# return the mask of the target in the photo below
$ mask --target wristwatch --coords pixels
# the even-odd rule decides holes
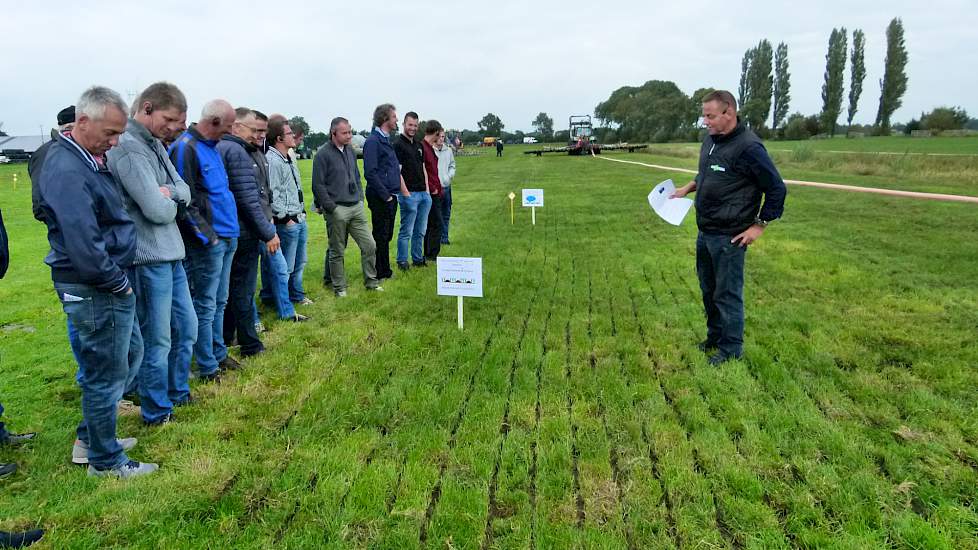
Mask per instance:
[[[766,228],[770,222],[762,219],[758,216],[759,217],[755,217],[754,224],[757,225],[761,226],[762,228]]]

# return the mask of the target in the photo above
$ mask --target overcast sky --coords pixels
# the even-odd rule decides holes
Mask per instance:
[[[314,130],[325,128],[333,115],[347,116],[356,129],[369,128],[372,109],[381,102],[393,102],[401,114],[412,109],[451,128],[474,128],[487,111],[499,115],[509,131],[532,129],[531,122],[540,110],[553,116],[556,130],[565,128],[568,115],[590,113],[617,88],[653,79],[672,80],[688,94],[705,85],[737,91],[742,53],[763,38],[788,44],[791,76],[791,112],[815,113],[821,109],[820,95],[828,36],[834,26],[865,31],[867,76],[856,122],[874,121],[885,52],[885,27],[893,17],[903,18],[909,55],[909,88],[893,121],[905,121],[939,105],[959,105],[978,115],[978,52],[973,0],[780,2],[747,0],[733,3],[689,2],[536,0],[467,2],[210,1],[125,2],[44,0],[36,3],[4,2],[0,31],[3,79],[0,88],[0,118],[8,135],[36,134],[53,126],[57,111],[74,102],[87,85],[100,84],[115,88],[126,100],[154,81],[170,80],[189,97],[189,121],[196,120],[203,102],[218,97],[267,112],[304,116]]]

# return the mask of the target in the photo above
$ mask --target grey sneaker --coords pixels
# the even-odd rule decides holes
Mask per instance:
[[[141,414],[141,409],[139,405],[134,404],[133,400],[121,399],[117,405],[117,414],[120,416],[135,416]]]
[[[339,298],[347,297],[347,291],[345,290],[341,290],[335,292],[336,297]]]
[[[375,287],[370,287],[366,288],[367,291],[374,292],[384,292],[384,288],[382,286],[379,286]]]
[[[89,463],[88,456],[88,452],[89,446],[77,438],[73,446],[71,463],[79,465],[86,465]],[[125,451],[131,450],[137,444],[138,440],[135,438],[118,438],[117,441],[123,449]]]
[[[306,297],[302,300],[295,303],[298,305],[313,305],[315,302],[307,297]]]
[[[159,466],[154,463],[141,463],[130,459],[128,462],[118,467],[107,470],[100,470],[91,465],[88,466],[88,475],[92,477],[116,477],[120,479],[128,479],[150,474],[158,470]]]

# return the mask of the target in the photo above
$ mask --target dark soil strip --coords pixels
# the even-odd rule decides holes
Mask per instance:
[[[541,355],[537,364],[535,392],[536,390],[534,429],[534,439],[531,443],[531,464],[529,472],[530,482],[530,509],[531,525],[530,548],[536,548],[537,513],[537,488],[538,454],[540,423],[542,412],[541,400],[542,384],[542,369],[545,358],[548,352],[547,343],[547,336],[553,312],[554,303],[559,283],[560,265],[558,256],[555,282],[541,336]]]
[[[578,446],[578,427],[573,420],[573,397],[570,390],[570,385],[572,377],[571,370],[571,340],[570,321],[565,326],[565,345],[566,349],[565,368],[565,376],[568,387],[566,398],[568,420],[571,430],[571,451],[573,475],[573,483],[577,515],[577,527],[582,528],[586,518],[584,502],[581,490],[579,464],[580,452]]]
[[[647,448],[653,475],[661,487],[663,497],[661,497],[666,508],[667,530],[676,548],[683,548],[683,542],[677,528],[674,515],[673,504],[667,487],[663,479],[660,468],[660,460],[653,442],[649,436],[646,424],[642,424],[642,435],[643,441]]]
[[[385,503],[386,511],[389,516],[394,507],[402,485],[404,470],[405,470],[407,457],[406,454],[403,458],[399,468],[397,481],[392,491],[388,496]]]

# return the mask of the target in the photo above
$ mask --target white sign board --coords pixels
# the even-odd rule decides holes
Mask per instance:
[[[449,257],[439,256],[437,260],[437,294],[445,296],[474,297],[483,297],[482,258]]]
[[[669,179],[657,185],[648,195],[648,201],[653,210],[664,220],[669,223],[677,226],[681,224],[684,218],[693,204],[692,200],[685,198],[669,198],[675,191],[674,183]]]
[[[544,189],[522,189],[522,207],[544,207]]]

